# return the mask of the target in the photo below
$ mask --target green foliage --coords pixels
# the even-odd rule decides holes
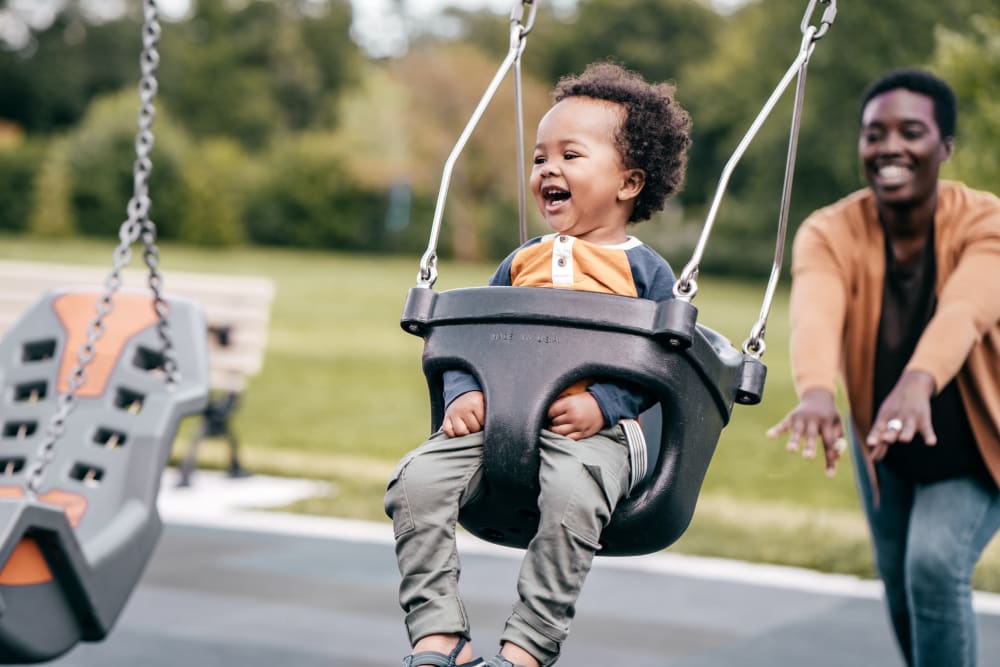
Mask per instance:
[[[170,30],[163,31],[161,77],[164,103],[196,137],[222,136],[234,139],[246,148],[260,149],[286,132],[328,126],[335,120],[334,108],[337,96],[354,80],[354,70],[359,64],[358,48],[346,38],[350,23],[350,4],[345,0],[331,0],[319,10],[308,10],[308,4],[286,0],[253,0],[237,5],[221,0],[199,0],[194,17]]]
[[[811,210],[831,202],[862,186],[856,151],[860,96],[867,83],[892,67],[926,65],[936,25],[966,31],[973,11],[996,13],[994,3],[983,0],[961,0],[951,3],[915,3],[904,0],[882,0],[876,3],[855,3],[841,7],[833,27],[816,45],[810,63],[789,223],[793,229]],[[780,0],[761,0],[726,18],[714,56],[692,67],[679,91],[683,100],[689,100],[694,123],[694,146],[683,201],[691,207],[710,200],[724,164],[797,53],[802,39],[799,26],[806,3]],[[719,214],[713,244],[739,249],[764,257],[771,250],[786,156],[793,89],[789,88],[737,168]],[[816,25],[822,8],[820,4],[811,22]]]
[[[122,223],[127,218],[127,203],[133,194],[133,170],[138,99],[135,93],[129,91],[97,99],[78,127],[63,138],[49,142],[35,177],[35,202],[30,225],[32,232],[49,236],[83,235],[116,238]],[[151,217],[156,224],[159,237],[213,246],[230,245],[244,241],[241,214],[249,192],[254,186],[255,166],[231,141],[206,141],[195,151],[186,134],[173,123],[166,113],[159,111],[153,125],[154,145],[149,185],[152,202]]]
[[[527,38],[524,60],[526,70],[550,86],[565,75],[581,72],[589,64],[598,60],[613,59],[655,81],[678,80],[688,65],[709,58],[721,19],[706,3],[698,0],[579,0],[573,13],[553,11],[547,3],[539,3],[534,28]],[[461,41],[477,45],[496,59],[502,58],[509,49],[508,16],[485,11],[473,12],[452,11],[451,15],[463,25]]]
[[[533,71],[544,80],[553,83],[562,76],[580,72],[592,61],[612,59],[640,72],[651,81],[680,81],[684,71],[690,64],[700,62],[711,56],[720,19],[706,3],[695,0],[579,0],[575,14],[561,20],[554,16],[540,18],[536,23],[537,34],[529,37],[528,54],[524,58]]]
[[[510,45],[506,13],[451,11],[461,30],[458,37],[423,34],[408,53],[391,61],[365,61],[349,35],[351,4],[346,0],[199,0],[192,18],[163,26],[152,212],[163,236],[222,247],[243,242],[411,252],[426,242],[445,160]],[[715,14],[702,0],[580,0],[569,14],[542,3],[524,55],[526,144],[530,146],[553,81],[594,61],[611,57],[655,80],[676,80],[679,100],[694,117],[694,137],[686,185],[670,211],[638,229],[677,265],[687,261],[724,164],[801,46],[800,23],[807,1],[757,0],[730,15]],[[139,49],[138,13],[131,7],[120,19],[90,25],[75,3],[65,3],[54,22],[21,51],[0,51],[0,117],[27,131],[27,145],[45,147],[40,162],[8,160],[0,170],[0,194],[21,192],[26,174],[33,171],[34,197],[15,197],[21,212],[8,214],[0,225],[22,229],[30,201],[29,230],[51,235],[112,233],[121,222],[130,190],[135,101],[127,97],[115,114],[90,102],[114,90],[134,91]],[[844,5],[828,35],[817,44],[811,60],[789,221],[792,230],[810,211],[862,186],[856,155],[858,99],[865,84],[886,69],[903,65],[927,65],[953,82],[960,99],[960,136],[956,155],[944,174],[995,190],[1000,166],[996,151],[964,149],[992,145],[998,141],[997,8],[992,0],[957,0],[946,4],[882,0]],[[505,80],[455,166],[443,218],[440,252],[466,259],[499,258],[516,242],[517,183],[513,94]],[[773,253],[793,91],[788,90],[732,175],[702,266],[707,273],[764,276]],[[530,234],[546,230],[529,200]]]
[[[87,235],[116,237],[120,226],[126,217],[126,205],[133,193],[134,146],[138,97],[133,92],[98,99],[79,126],[62,141],[51,142],[36,181],[39,193],[32,227],[36,232],[59,233],[74,231]],[[152,156],[154,167],[150,180],[150,195],[153,202],[152,217],[162,238],[176,238],[188,204],[182,174],[183,153],[186,148],[186,137],[161,113],[154,123],[155,144]]]
[[[130,85],[137,79],[139,67],[140,33],[136,23],[124,19],[96,25],[88,24],[80,14],[76,3],[66,3],[52,26],[37,35],[20,51],[13,51],[0,47],[0,118],[6,118],[25,128],[29,133],[58,131],[75,125],[85,113],[93,97]]]
[[[499,65],[473,46],[466,44],[448,44],[437,47],[415,49],[389,66],[389,77],[404,91],[403,96],[407,103],[400,128],[393,130],[404,138],[406,155],[406,178],[420,194],[436,197],[446,159],[469,120]],[[518,190],[515,104],[512,85],[505,85],[499,89],[456,162],[443,213],[443,245],[464,261],[503,256],[518,242],[517,204]],[[523,92],[526,155],[530,155],[536,124],[550,104],[547,88],[532,77],[524,77]],[[536,230],[540,229],[535,204],[529,200],[528,213]]]
[[[249,240],[268,245],[349,249],[370,249],[378,228],[383,222],[387,201],[383,193],[359,188],[346,171],[338,156],[331,149],[331,141],[325,134],[299,136],[278,146],[267,157],[268,173],[249,201],[244,220]]]
[[[945,172],[947,176],[964,181],[974,187],[1000,192],[1000,155],[995,147],[1000,146],[1000,15],[980,15],[970,17],[968,30],[960,31],[939,28],[936,33],[936,47],[932,67],[952,85],[956,93],[959,111],[958,134],[954,155]]]
[[[29,229],[31,233],[44,237],[66,237],[76,233],[74,218],[70,210],[70,180],[68,170],[68,140],[64,137],[49,141],[35,177],[32,196],[33,206],[29,222]]]
[[[0,133],[0,230],[7,232],[23,232],[28,228],[31,209],[33,205],[32,184],[41,158],[42,148],[40,144],[21,140],[6,141]]]
[[[241,218],[248,198],[261,179],[261,163],[251,160],[237,144],[226,139],[203,140],[196,151],[189,151],[184,161],[183,178],[187,207],[181,220],[177,236],[180,240],[197,245],[220,247],[241,244],[245,239]]]

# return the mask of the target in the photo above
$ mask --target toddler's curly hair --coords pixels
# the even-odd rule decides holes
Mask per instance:
[[[646,173],[645,185],[637,198],[629,222],[638,222],[649,219],[654,212],[662,210],[667,199],[682,188],[687,162],[687,151],[691,143],[690,134],[691,121],[689,115],[674,98],[675,86],[670,83],[651,84],[640,75],[611,62],[600,62],[589,65],[581,74],[561,78],[553,92],[553,98],[556,103],[570,97],[588,97],[620,104],[625,108],[624,120],[616,133],[615,140],[627,169],[638,168]]]

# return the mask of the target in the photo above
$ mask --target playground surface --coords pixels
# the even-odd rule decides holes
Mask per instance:
[[[110,636],[101,643],[82,644],[49,665],[57,667],[104,667],[112,665],[227,667],[271,667],[277,663],[305,667],[397,667],[408,650],[396,597],[397,575],[390,525],[287,514],[266,510],[316,492],[318,483],[256,476],[237,480],[199,470],[191,488],[175,488],[174,471],[166,472],[158,505],[167,527],[150,565]],[[812,667],[899,665],[876,582],[794,569],[666,553],[634,558],[599,558],[581,597],[576,620],[559,664],[586,667],[613,664],[641,667],[767,667],[808,664]],[[497,634],[512,605],[519,553],[462,535],[462,582],[478,653],[493,653]],[[1000,662],[1000,595],[976,594],[982,665]]]

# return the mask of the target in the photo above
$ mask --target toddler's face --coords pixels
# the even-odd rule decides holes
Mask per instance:
[[[623,119],[624,111],[622,105],[586,97],[569,97],[554,105],[539,123],[530,182],[532,191],[543,217],[554,231],[601,244],[619,243],[626,240],[625,225],[632,208],[631,201],[638,192],[632,184],[615,141],[615,135]]]

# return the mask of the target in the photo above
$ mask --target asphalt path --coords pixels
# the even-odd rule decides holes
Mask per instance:
[[[388,524],[375,524],[247,510],[241,505],[278,503],[316,490],[307,486],[268,492],[266,478],[243,479],[231,505],[225,505],[227,482],[200,474],[201,492],[165,489],[159,506],[168,525],[152,560],[111,635],[104,642],[82,644],[50,664],[57,667],[160,666],[235,667],[398,667],[408,648],[395,595],[398,578]],[[677,667],[878,666],[901,664],[890,636],[877,583],[798,570],[666,554],[633,558],[599,558],[579,602],[577,616],[559,664],[577,666]],[[473,626],[474,645],[479,653],[495,653],[497,635],[513,603],[519,553],[470,538],[462,540],[462,590]],[[978,595],[981,665],[1000,664],[1000,596]]]

